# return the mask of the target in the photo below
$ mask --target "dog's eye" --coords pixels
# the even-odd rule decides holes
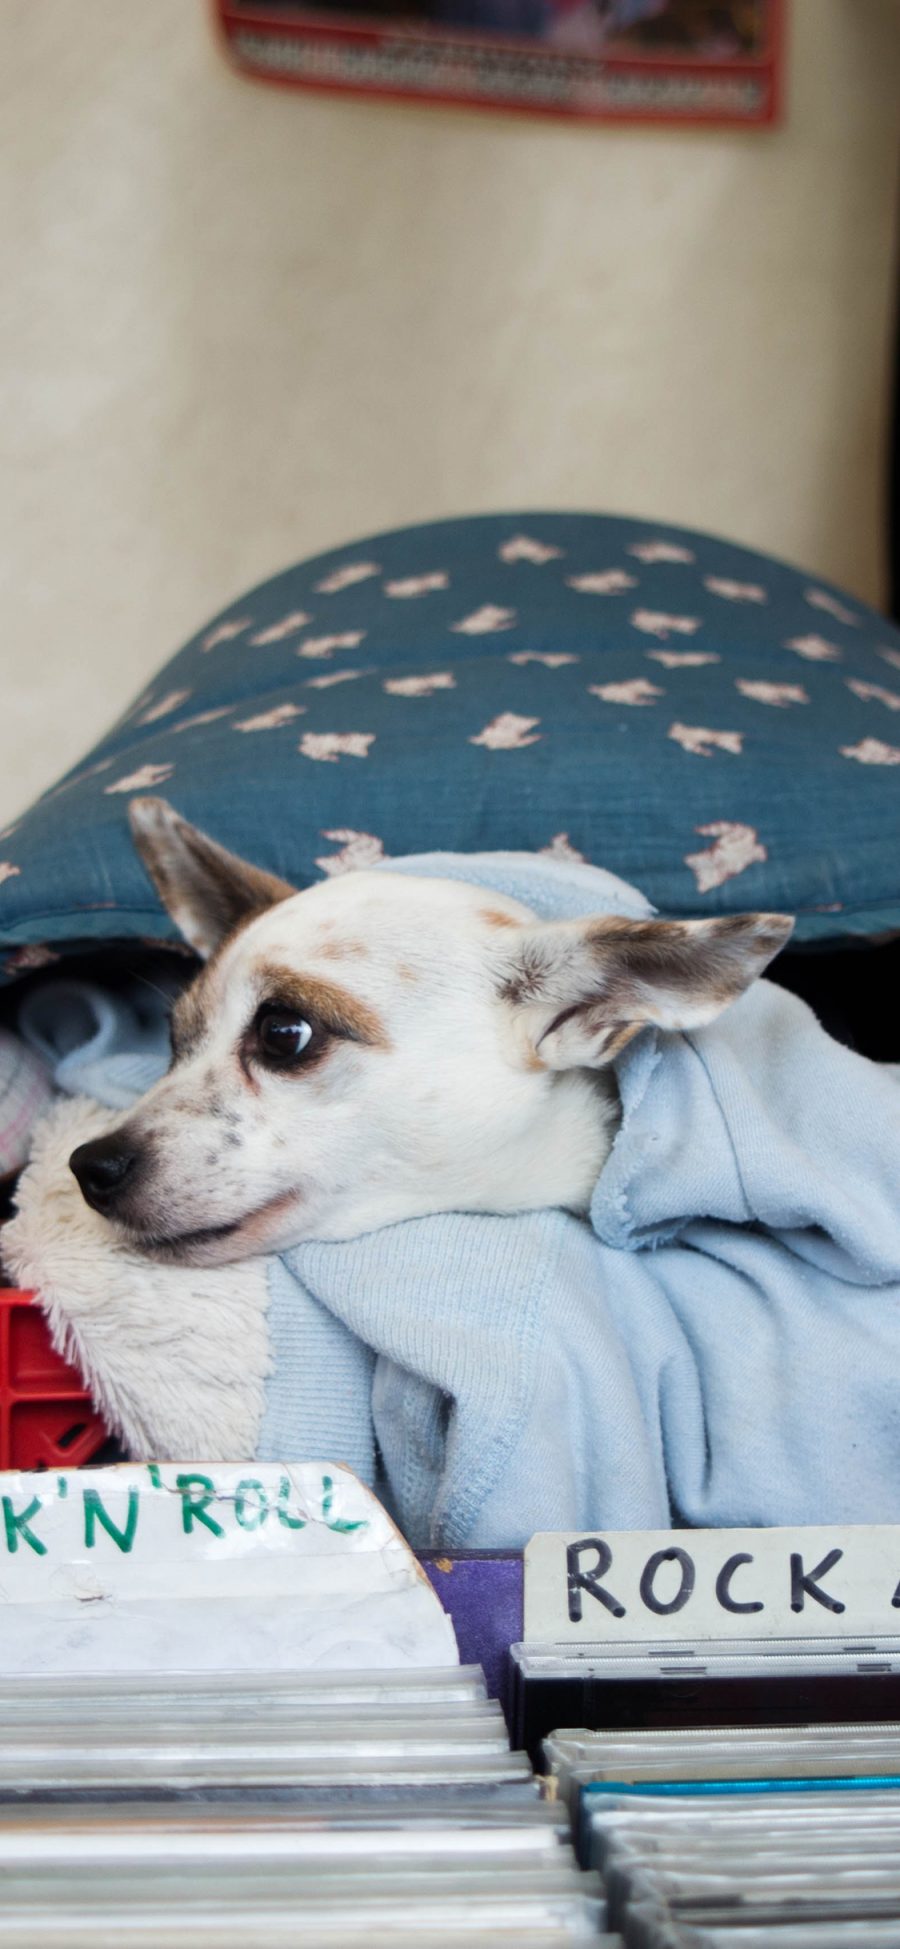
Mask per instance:
[[[313,1026],[295,1011],[286,1008],[266,1007],[260,1012],[256,1026],[258,1050],[263,1059],[272,1067],[283,1068],[292,1067],[300,1061],[313,1039]]]

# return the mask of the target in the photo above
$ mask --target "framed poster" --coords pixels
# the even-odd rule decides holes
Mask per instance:
[[[574,115],[610,122],[766,126],[777,119],[780,105],[785,0],[313,0],[214,0],[215,12],[231,60],[241,72],[288,85],[542,113]]]

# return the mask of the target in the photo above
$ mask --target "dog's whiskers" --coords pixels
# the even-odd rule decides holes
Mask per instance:
[[[178,997],[164,989],[144,974],[138,970],[129,970],[129,977],[147,987],[161,998],[169,1009]]]

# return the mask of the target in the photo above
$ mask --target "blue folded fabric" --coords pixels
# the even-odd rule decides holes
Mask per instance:
[[[711,1026],[688,1036],[645,1030],[618,1059],[623,1126],[595,1190],[589,1224],[555,1209],[506,1218],[452,1213],[392,1226],[349,1242],[304,1244],[270,1264],[270,1328],[274,1365],[259,1453],[265,1457],[346,1459],[371,1481],[381,1466],[398,1520],[413,1543],[480,1547],[519,1544],[538,1528],[900,1521],[900,1095],[894,1075],[830,1040],[804,1003],[763,980]],[[592,912],[647,913],[642,895],[592,868],[521,855],[431,856],[392,862],[388,870],[454,875],[515,896],[547,919]],[[145,1057],[145,1087],[165,1064]]]
[[[113,992],[94,982],[57,976],[31,991],[19,1008],[18,1028],[23,1041],[52,1067],[56,1088],[68,1095],[88,1095],[116,1110],[126,1110],[166,1070],[169,1053],[167,1017],[179,984],[161,973],[159,985],[132,976]]]

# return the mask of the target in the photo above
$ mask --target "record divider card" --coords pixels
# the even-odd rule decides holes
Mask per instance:
[[[561,1726],[591,1729],[775,1726],[900,1720],[900,1525],[536,1534],[525,1549],[523,1641],[511,1648],[513,1733],[539,1766],[544,1737]]]

